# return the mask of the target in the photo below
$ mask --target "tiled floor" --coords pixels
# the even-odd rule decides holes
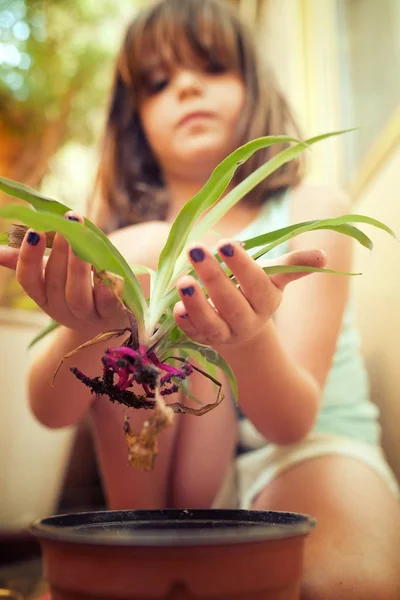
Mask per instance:
[[[26,560],[13,562],[0,566],[0,588],[10,589],[20,593],[25,600],[33,600],[38,598],[46,592],[47,587],[42,578],[42,569],[40,557],[37,557]]]

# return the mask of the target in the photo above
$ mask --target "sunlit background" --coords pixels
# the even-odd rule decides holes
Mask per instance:
[[[305,136],[338,129],[358,127],[352,134],[325,142],[312,152],[309,179],[345,188],[353,203],[353,209],[384,220],[400,233],[399,184],[400,160],[400,0],[230,0],[253,29],[260,49],[274,68],[283,89],[289,97]],[[126,23],[145,0],[0,0],[0,175],[22,181],[84,213],[93,181],[113,62]],[[26,407],[24,380],[27,356],[23,349],[46,320],[21,293],[12,274],[0,270],[0,350],[1,354],[0,443],[0,479],[3,487],[0,505],[0,528],[21,529],[33,518],[55,508],[75,432],[48,432],[33,422]],[[375,399],[382,409],[383,439],[391,463],[400,476],[400,414],[398,365],[400,357],[400,301],[399,248],[393,243],[374,233],[378,245],[371,256],[356,251],[356,263],[366,272],[354,285],[354,296]],[[29,474],[26,470],[27,438],[30,450]],[[32,498],[30,507],[26,507],[26,493]],[[3,195],[0,203],[11,201]]]
[[[2,132],[0,162],[2,173],[23,180],[61,197],[81,209],[84,202],[83,198],[88,188],[95,163],[95,148],[107,98],[112,64],[125,24],[141,2],[126,2],[78,0],[47,2],[31,0],[1,0],[0,5],[0,28],[1,34],[0,57],[0,114],[2,118]]]

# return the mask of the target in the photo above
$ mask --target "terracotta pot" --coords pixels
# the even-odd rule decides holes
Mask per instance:
[[[51,590],[52,600],[253,600],[299,600],[304,540],[316,522],[310,517],[298,514],[261,511],[227,510],[141,510],[137,511],[109,511],[63,515],[39,520],[32,527],[33,533],[39,537],[42,548],[45,574]]]

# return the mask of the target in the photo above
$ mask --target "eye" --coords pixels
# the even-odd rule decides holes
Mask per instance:
[[[153,95],[157,94],[164,90],[168,86],[170,82],[170,77],[168,72],[164,68],[156,67],[144,74],[144,86],[148,94]]]
[[[169,84],[169,78],[165,77],[161,77],[163,78],[159,78],[151,80],[147,84],[149,92],[152,94],[156,94],[159,93],[166,88]]]
[[[206,66],[205,71],[206,72],[210,74],[222,74],[226,72],[227,68],[221,63],[215,60],[211,61],[210,60]]]

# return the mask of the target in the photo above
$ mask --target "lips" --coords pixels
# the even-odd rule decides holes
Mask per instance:
[[[198,119],[209,118],[213,118],[214,114],[208,111],[192,111],[184,116],[179,122],[178,125],[180,126],[189,124],[189,123]]]

